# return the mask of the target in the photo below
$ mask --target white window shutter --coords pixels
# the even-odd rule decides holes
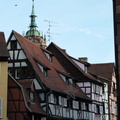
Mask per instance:
[[[112,101],[112,112],[114,115],[114,101]]]
[[[94,112],[97,113],[96,105],[94,105]]]
[[[2,106],[3,100],[4,99],[0,98],[0,118],[2,118]]]
[[[73,100],[73,108],[76,108],[76,101]]]
[[[67,106],[67,100],[68,99],[64,98],[64,106]]]
[[[50,94],[50,99],[51,101],[49,102],[54,103],[54,95],[52,94]]]
[[[81,109],[84,110],[86,109],[85,104],[84,102],[81,102]]]
[[[88,108],[89,106],[89,111],[93,110],[92,109],[92,105],[90,103],[89,105]]]
[[[80,102],[76,101],[76,109],[79,109],[79,103]]]
[[[59,105],[62,105],[62,98],[63,97],[59,96]]]
[[[99,106],[100,112],[100,114],[103,114],[103,106]]]

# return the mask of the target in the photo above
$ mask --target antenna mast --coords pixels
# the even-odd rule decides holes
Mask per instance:
[[[51,39],[51,34],[58,35],[59,35],[61,34],[51,33],[51,28],[53,25],[50,24],[52,23],[56,23],[57,25],[57,23],[52,21],[46,20],[45,21],[46,23],[47,21],[49,25],[48,28],[47,32],[48,36],[48,40],[49,42],[52,38]],[[56,27],[57,27],[59,26],[54,26]]]

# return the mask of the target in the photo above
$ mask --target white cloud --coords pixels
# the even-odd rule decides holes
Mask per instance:
[[[92,34],[92,30],[88,28],[79,28],[78,31],[83,32],[86,34]]]

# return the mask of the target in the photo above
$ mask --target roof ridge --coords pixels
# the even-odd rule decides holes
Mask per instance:
[[[98,65],[109,64],[114,64],[114,62],[110,62],[108,63],[91,63],[91,65]]]

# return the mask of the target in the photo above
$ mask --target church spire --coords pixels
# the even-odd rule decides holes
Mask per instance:
[[[30,17],[31,21],[29,26],[29,30],[26,32],[26,36],[24,36],[32,42],[38,45],[39,46],[44,47],[42,48],[46,48],[47,44],[46,46],[46,37],[42,36],[44,35],[41,36],[39,31],[35,28],[37,28],[37,25],[35,19],[37,16],[35,15],[34,4],[34,0],[32,0],[33,4],[32,2],[32,11]]]
[[[32,11],[30,16],[31,20],[29,28],[30,26],[30,29],[26,32],[26,36],[40,36],[40,34],[38,30],[36,30],[37,25],[35,19],[37,16],[35,15],[34,4],[34,0],[32,0],[33,2],[32,7]]]

